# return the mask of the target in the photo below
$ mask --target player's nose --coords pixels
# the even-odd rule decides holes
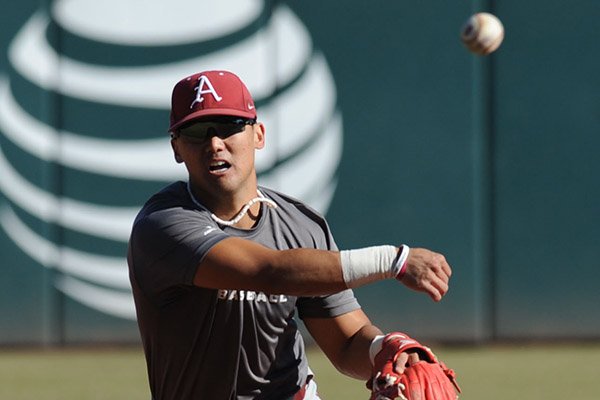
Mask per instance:
[[[223,139],[214,128],[209,128],[207,135],[208,150],[213,152],[221,150],[224,148],[224,141]]]

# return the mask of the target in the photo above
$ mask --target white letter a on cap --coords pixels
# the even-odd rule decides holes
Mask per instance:
[[[221,101],[222,97],[218,95],[212,84],[206,76],[202,75],[198,78],[199,82],[198,85],[195,89],[197,93],[195,98],[193,102],[191,103],[190,108],[192,108],[196,103],[200,103],[204,101],[203,94],[212,94],[216,101]]]

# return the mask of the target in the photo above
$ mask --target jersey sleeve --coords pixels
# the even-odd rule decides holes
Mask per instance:
[[[307,318],[329,318],[338,316],[361,308],[351,289],[348,289],[328,296],[306,297],[298,298],[297,303],[298,316],[302,319]]]
[[[158,211],[148,215],[135,223],[130,240],[128,257],[133,276],[140,288],[147,296],[160,300],[173,294],[177,287],[192,285],[194,276],[197,268],[202,259],[214,245],[229,236],[217,227],[211,219],[199,212],[179,208]]]

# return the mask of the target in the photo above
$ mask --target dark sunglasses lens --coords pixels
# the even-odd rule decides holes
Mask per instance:
[[[220,124],[220,131],[218,128],[217,130],[221,135],[228,136],[243,131],[245,127],[245,124],[241,123],[242,124],[233,123],[229,123],[227,124]]]
[[[182,135],[199,139],[204,139],[212,135],[215,135],[221,137],[227,137],[236,133],[243,131],[245,127],[245,123],[226,123],[204,122],[199,122],[180,130],[180,134]]]

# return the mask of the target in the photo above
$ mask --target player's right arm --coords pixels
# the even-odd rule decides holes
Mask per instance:
[[[343,278],[339,252],[311,249],[274,250],[252,241],[234,237],[230,237],[219,242],[209,250],[198,266],[194,279],[194,284],[201,287],[227,289],[235,289],[282,293],[300,296],[309,296],[329,294],[341,291],[347,288]]]
[[[312,296],[336,293],[349,287],[355,287],[380,280],[396,277],[384,271],[390,268],[387,261],[378,256],[376,249],[371,251],[358,250],[362,257],[357,260],[356,256],[344,259],[342,252],[302,248],[303,249],[274,250],[242,238],[230,237],[215,244],[205,255],[198,266],[194,278],[194,284],[201,287],[220,289],[235,289],[282,293],[300,296]],[[443,256],[425,249],[411,249],[401,281],[411,289],[427,293],[434,301],[439,301],[447,291],[451,270]]]

